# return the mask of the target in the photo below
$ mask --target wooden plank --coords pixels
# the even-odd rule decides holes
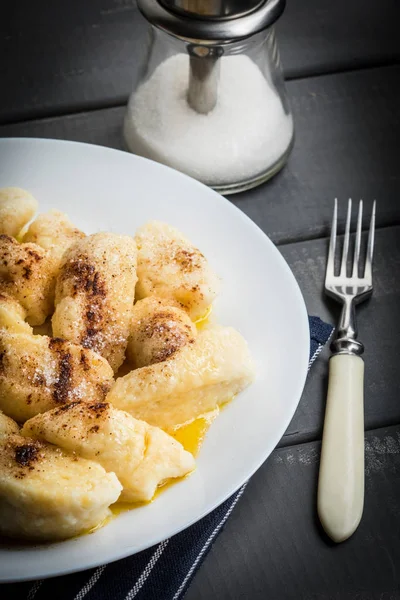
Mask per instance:
[[[252,478],[244,494],[217,540],[188,590],[185,600],[208,600],[213,597],[222,600],[266,600],[397,600],[400,596],[400,426],[368,432],[366,436],[366,489],[364,513],[360,526],[353,536],[344,543],[335,546],[321,531],[316,513],[316,495],[320,444],[313,443],[277,450]]]
[[[234,203],[251,217],[277,243],[327,235],[331,218],[333,198],[337,197],[341,201],[363,198],[367,203],[376,198],[379,203],[379,225],[400,223],[400,182],[396,149],[400,132],[400,115],[398,109],[400,94],[400,67],[391,67],[368,70],[289,82],[288,89],[294,113],[296,132],[295,146],[285,169],[268,183],[233,199]],[[340,220],[341,226],[346,216],[342,214]]]
[[[400,404],[399,400],[400,376],[397,358],[400,354],[400,337],[396,332],[400,332],[400,280],[398,276],[400,272],[400,226],[380,230],[376,232],[373,277],[374,291],[371,299],[357,308],[357,319],[359,327],[359,339],[365,344],[365,428],[370,429],[400,422]],[[328,240],[324,239],[282,246],[280,250],[290,266],[302,290],[309,314],[316,314],[326,321],[336,325],[340,307],[332,300],[325,298],[322,291],[326,261]],[[312,368],[298,409],[281,443],[285,445],[321,437],[327,386],[328,362],[330,353],[327,346]]]
[[[400,67],[388,67],[288,82],[288,90],[294,111],[296,130],[296,142],[288,164],[273,180],[253,190],[231,197],[232,202],[246,213],[277,243],[327,235],[331,216],[333,199],[337,196],[342,202],[351,196],[355,199],[362,197],[367,202],[376,198],[379,204],[378,226],[400,223],[400,179],[398,167],[398,140],[400,136],[400,115],[398,108],[400,97]],[[122,123],[125,110],[121,107],[11,125],[0,127],[0,136],[29,136],[62,138],[122,148]],[[343,226],[344,216],[343,212],[339,221]]]
[[[22,0],[17,3],[8,3],[3,7],[0,22],[0,55],[7,58],[0,67],[2,98],[0,105],[0,122],[5,122],[98,107],[115,105],[126,100],[146,52],[147,31],[145,22],[139,15],[135,0],[92,0],[88,2],[55,0],[43,3],[40,9],[38,3]]]
[[[320,73],[335,72],[378,64],[391,63],[399,59],[400,51],[398,40],[398,23],[400,16],[400,4],[395,0],[371,1],[367,2],[340,0],[333,2],[326,0],[305,3],[298,0],[288,0],[284,14],[278,23],[277,30],[286,78],[303,77]]]
[[[125,101],[146,51],[146,26],[137,9],[135,0],[93,0],[89,2],[56,0],[39,4],[28,0],[21,0],[17,3],[7,2],[3,8],[0,23],[0,55],[5,58],[0,66],[2,97],[0,105],[0,122],[7,122],[105,106]],[[369,2],[338,0],[309,0],[308,4],[294,0],[288,2],[286,10],[277,26],[285,76],[295,77],[396,61],[400,56],[397,26],[400,14],[400,4],[395,0],[376,0]]]

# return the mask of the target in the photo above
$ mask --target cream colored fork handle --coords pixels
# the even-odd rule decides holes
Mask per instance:
[[[327,401],[324,425],[318,488],[318,514],[325,531],[333,541],[340,542],[350,537],[357,527],[362,516],[364,499],[364,406],[363,399],[364,377],[364,362],[359,356],[343,354],[331,357],[329,364],[329,380]]]

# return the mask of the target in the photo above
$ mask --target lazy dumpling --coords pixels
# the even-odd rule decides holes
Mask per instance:
[[[9,294],[16,298],[26,310],[28,322],[32,325],[42,325],[47,317],[53,312],[54,304],[55,281],[60,269],[62,255],[73,242],[86,236],[79,229],[75,228],[66,215],[57,211],[53,211],[38,216],[29,227],[23,238],[24,242],[20,243],[9,235],[0,235],[0,290]],[[27,215],[32,216],[33,212],[28,212],[29,196],[26,192],[27,196],[22,196],[16,206],[14,212],[8,207],[9,218],[8,222],[19,206],[19,223],[28,221]],[[1,193],[0,189],[0,224],[2,215]],[[24,200],[25,210],[21,207]],[[0,225],[0,232],[5,228]]]
[[[40,214],[31,224],[28,229],[23,238],[23,242],[28,242],[37,244],[49,252],[52,256],[56,258],[59,266],[63,255],[67,248],[75,242],[85,237],[84,233],[73,225],[66,214],[56,210],[52,210],[47,213]]]
[[[33,334],[29,325],[23,321],[22,309],[15,300],[5,295],[0,295],[0,408],[4,413],[18,421],[22,422],[39,413],[78,399],[103,400],[113,381],[113,372],[107,361],[94,352],[64,340]]]
[[[130,334],[127,350],[127,355],[132,364],[136,368],[160,362],[169,358],[187,344],[193,344],[197,335],[197,329],[185,311],[175,306],[171,302],[153,297],[149,297],[137,302],[134,307],[132,316]]]
[[[8,417],[0,410],[0,445],[2,439],[7,436],[13,434],[18,434],[20,430],[18,424],[12,419]]]
[[[12,237],[17,237],[26,224],[31,220],[38,208],[38,204],[35,198],[28,192],[20,188],[12,187],[0,188],[0,234],[5,234]]]
[[[76,402],[38,415],[25,423],[21,434],[50,442],[78,455],[98,462],[107,471],[115,472],[124,489],[119,500],[133,502],[151,500],[158,486],[170,478],[182,477],[194,469],[195,463],[193,456],[188,452],[175,440],[163,431],[133,417],[127,413],[117,409],[108,403],[92,403]]]
[[[73,456],[54,446],[14,434],[0,438],[0,534],[13,537],[47,541],[65,539],[82,533],[102,523],[110,515],[109,506],[118,499],[122,487],[114,473],[108,473],[96,462]]]
[[[58,406],[80,399],[95,401],[103,401],[114,379],[112,369],[102,357],[93,352],[61,339],[25,334],[8,334],[0,331],[0,354],[2,363],[0,373],[0,409],[17,421],[22,422],[37,414]]]
[[[231,327],[216,326],[199,332],[194,344],[187,344],[167,360],[137,369],[116,380],[106,399],[117,407],[128,412],[137,418],[167,430],[171,430],[187,422],[229,400],[251,383],[254,377],[254,368],[247,344],[241,335]]]
[[[53,334],[96,351],[107,360],[115,371],[122,365],[127,346],[137,278],[136,273],[137,250],[134,239],[130,237],[111,233],[97,233],[75,243],[66,251],[56,285],[56,308],[52,320]]]
[[[37,244],[29,243],[20,243],[15,239],[7,235],[0,235],[0,292],[9,294],[21,303],[26,311],[27,319],[31,325],[41,325],[52,311],[54,304],[54,295],[56,264],[50,254]]]
[[[219,291],[219,279],[212,270],[203,254],[175,228],[162,222],[152,221],[140,228],[136,233],[135,238],[138,248],[138,265],[137,269],[138,279],[136,294],[138,299],[153,296],[175,300],[185,309],[193,320],[203,317]]]
[[[26,311],[13,297],[3,293],[0,293],[0,336],[1,334],[1,330],[11,333],[25,333],[32,334],[32,327],[25,321],[26,317]]]

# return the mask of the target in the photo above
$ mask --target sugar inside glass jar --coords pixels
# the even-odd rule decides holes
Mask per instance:
[[[273,25],[284,9],[284,0],[138,0],[139,8],[150,24],[149,46],[142,74],[131,94],[124,120],[124,136],[128,149],[132,152],[170,166],[191,176],[225,194],[237,192],[253,187],[267,180],[283,167],[293,144],[293,122],[285,90]]]

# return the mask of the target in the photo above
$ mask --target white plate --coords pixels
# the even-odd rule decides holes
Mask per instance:
[[[256,362],[258,374],[255,383],[230,404],[213,424],[198,457],[197,469],[191,477],[169,488],[152,504],[123,514],[93,534],[52,545],[0,547],[0,581],[20,581],[79,571],[131,555],[175,534],[201,518],[223,502],[249,478],[271,453],[285,431],[299,402],[306,376],[309,351],[309,331],[306,309],[298,286],[288,266],[276,248],[258,227],[238,209],[211,189],[180,173],[145,159],[103,147],[64,141],[29,139],[1,139],[0,144],[0,187],[15,186],[26,188],[39,200],[41,212],[55,207],[68,213],[73,222],[88,233],[106,230],[132,235],[138,226],[151,219],[163,220],[177,227],[199,246],[223,280],[221,295],[215,303],[214,313],[219,322],[235,326],[246,338]]]

